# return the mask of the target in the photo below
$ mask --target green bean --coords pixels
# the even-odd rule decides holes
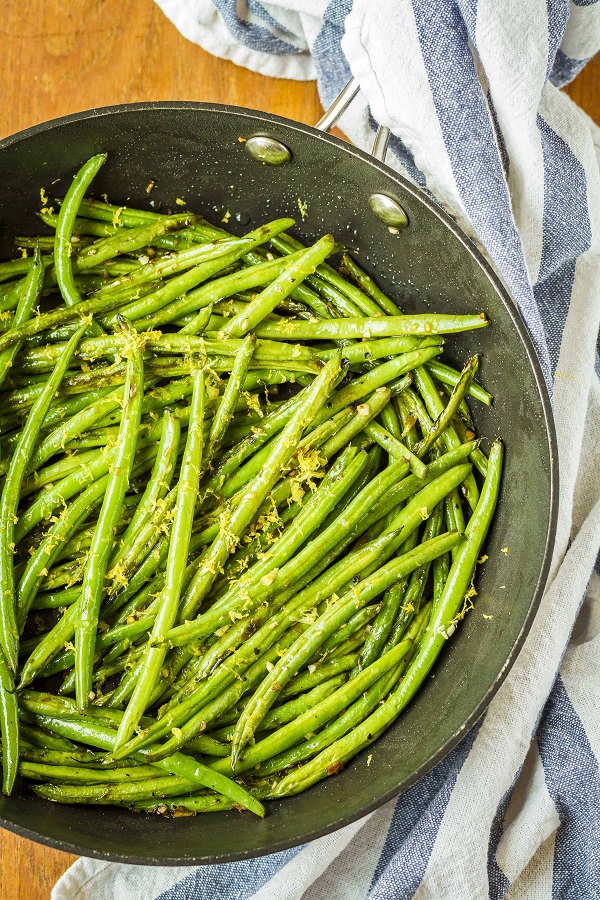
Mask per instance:
[[[392,520],[380,537],[384,544],[371,543],[374,550],[375,546],[380,559],[389,558],[429,514],[433,508],[456,484],[471,468],[465,465],[457,465],[426,484],[418,491],[411,490],[415,495],[410,501]],[[281,570],[271,584],[269,590],[275,591],[292,583],[297,576],[308,568],[302,562],[302,557],[311,556],[314,565],[317,547],[309,544],[292,560],[290,566]],[[348,528],[351,520],[349,507],[330,528],[338,532],[338,543],[332,547],[337,555],[353,540],[368,527],[371,518],[361,519],[360,530],[355,531],[352,527]],[[370,552],[371,544],[358,548],[336,565],[346,565],[350,573],[350,564],[362,558],[361,554]],[[350,533],[350,540],[340,539],[340,532],[343,529]],[[337,574],[337,568],[332,568],[329,572],[329,578],[335,570]],[[326,534],[319,535],[322,544]],[[341,581],[334,590],[338,589],[345,581]],[[359,571],[368,564],[365,560]],[[363,505],[358,501],[357,508]],[[247,596],[244,601],[248,604]]]
[[[461,373],[459,380],[453,389],[449,400],[445,408],[438,415],[429,433],[419,443],[415,449],[416,455],[423,455],[442,434],[449,425],[459,405],[462,401],[477,370],[479,362],[478,356],[473,356],[466,364]]]
[[[348,447],[340,456],[323,479],[322,483],[313,493],[291,525],[271,547],[267,557],[256,563],[236,584],[234,590],[235,595],[245,594],[248,589],[261,583],[267,586],[272,583],[272,575],[277,573],[281,568],[317,529],[326,517],[336,506],[366,466],[367,456],[365,452],[358,453],[356,448]]]
[[[250,249],[268,240],[275,234],[289,226],[294,221],[289,219],[279,219],[260,227],[243,238],[229,241],[228,253],[211,259],[205,245],[195,250],[182,252],[174,264],[176,272],[183,258],[188,266],[190,257],[197,259],[203,254],[207,257],[206,261],[199,263],[189,272],[171,278],[164,286],[154,293],[125,307],[125,313],[133,319],[151,316],[167,304],[175,300],[208,278],[219,273],[226,267],[236,262]],[[175,307],[173,318],[195,309],[195,300],[191,299],[189,304],[185,301]],[[114,282],[98,292],[105,295],[113,290],[118,283]],[[154,264],[149,263],[146,269]]]
[[[312,708],[318,703],[332,694],[346,682],[345,676],[342,674],[329,679],[306,693],[296,698],[276,707],[269,712],[262,723],[263,731],[270,731],[295,720],[301,715]],[[232,733],[231,725],[225,725],[220,728],[211,732],[211,736],[219,739],[230,740]],[[235,723],[242,709],[237,709],[231,724]],[[225,755],[229,755],[229,749]]]
[[[354,416],[322,446],[322,453],[327,459],[336,453],[357,435],[361,433],[369,423],[384,409],[391,399],[391,393],[386,387],[380,387],[375,390],[373,394],[357,406]]]
[[[0,281],[7,281],[18,275],[26,275],[30,273],[34,263],[33,258],[27,256],[24,258],[16,259],[0,263]],[[33,245],[35,248],[35,241]]]
[[[349,273],[355,280],[364,293],[371,297],[376,303],[387,315],[394,316],[398,314],[398,306],[384,294],[373,280],[360,267],[352,258],[349,254],[345,253],[342,260],[342,271]]]
[[[427,478],[422,480],[418,479],[412,474],[395,484],[386,495],[373,504],[364,524],[365,530],[378,521],[389,512],[397,508],[401,503],[444,473],[463,462],[470,454],[475,442],[470,442],[460,445],[453,450],[442,455],[438,458],[429,463]],[[468,468],[463,470],[468,473]]]
[[[2,739],[2,790],[4,794],[11,795],[18,769],[19,757],[19,738],[18,703],[15,689],[13,672],[7,661],[2,647],[0,647],[0,731]]]
[[[115,749],[125,743],[131,736],[152,695],[167,652],[167,645],[164,641],[164,635],[173,627],[179,605],[191,536],[193,513],[200,475],[203,448],[202,423],[204,416],[204,400],[205,390],[203,361],[197,361],[198,368],[194,376],[194,387],[192,397],[192,410],[178,488],[170,539],[164,588],[160,598],[160,606],[153,628],[147,650],[140,664],[140,670],[134,690],[120,725],[115,742]]]
[[[465,520],[460,497],[459,491],[455,488],[445,499],[444,504],[444,512],[447,530],[453,530],[458,529],[464,532]]]
[[[454,333],[472,330],[487,326],[489,322],[485,313],[474,315],[421,314],[417,315],[374,318],[356,318],[323,320],[316,323],[294,320],[275,322],[261,322],[254,331],[261,338],[287,340],[322,340],[385,337],[395,337],[403,335],[428,335]]]
[[[202,309],[201,309],[193,319],[185,324],[180,330],[180,333],[198,335],[202,335],[207,329],[213,315],[214,305],[210,304]]]
[[[363,643],[367,634],[370,633],[370,622],[374,619],[381,607],[381,603],[374,603],[362,609],[349,619],[339,630],[323,643],[309,664],[319,664],[326,658],[335,658],[335,656],[344,655],[348,652],[345,648],[348,642],[354,644],[358,642]],[[356,649],[353,645],[352,649]]]
[[[330,234],[320,239],[310,248],[304,251],[299,258],[288,267],[282,271],[280,275],[253,300],[249,303],[246,309],[234,316],[223,329],[223,335],[230,337],[238,337],[255,328],[265,317],[268,313],[272,312],[279,301],[288,296],[298,284],[314,271],[317,267],[333,250],[335,243],[334,239]]]
[[[116,710],[101,708],[93,706],[88,709],[85,719],[79,714],[74,701],[62,697],[35,691],[25,691],[20,695],[21,707],[30,714],[55,716],[62,720],[73,721],[77,723],[97,724],[112,727],[118,727],[123,717],[123,713]],[[225,756],[229,753],[227,746],[211,737],[203,735],[194,742],[190,748],[195,752],[216,756]],[[144,718],[142,724],[148,724],[151,720]],[[97,757],[93,756],[94,760],[98,761]],[[105,764],[98,763],[99,767]]]
[[[311,541],[279,571],[269,585],[264,586],[255,599],[255,602],[264,601],[270,593],[274,594],[291,584],[295,583],[301,576],[313,568],[316,562],[334,548],[339,545],[343,537],[365,514],[368,509],[389,489],[400,473],[408,470],[407,464],[401,463],[390,467],[364,488],[360,493],[334,520],[324,531]],[[168,637],[171,642],[185,643],[190,640],[208,635],[220,626],[223,620],[240,601],[240,591],[234,586],[206,612],[193,622],[172,630]],[[249,588],[246,588],[242,601],[246,612],[249,608]]]
[[[487,459],[478,442],[470,456],[470,459],[477,471],[485,478],[487,471]],[[464,441],[468,439],[467,435],[474,436],[473,431],[467,428],[458,416],[455,416],[452,423],[460,439]]]
[[[396,619],[406,588],[407,577],[399,580],[386,591],[379,611],[371,629],[360,652],[358,662],[353,674],[357,673],[372,663],[381,653],[385,652],[398,644],[399,640],[391,639],[388,646],[386,642]],[[402,553],[408,552],[416,547],[418,531],[414,531],[401,548]]]
[[[103,768],[97,756],[93,751],[85,749],[81,750],[73,748],[69,750],[60,750],[44,749],[21,741],[20,750],[20,759],[30,762],[39,763],[49,765],[65,765],[69,766],[75,763],[81,763],[92,768]]]
[[[274,359],[270,356],[264,358],[257,353],[250,364],[250,369],[256,369],[260,370],[268,368],[274,371],[282,370],[288,375],[295,373],[305,373],[316,374],[320,369],[319,364],[314,360],[295,359],[292,354],[288,359]],[[157,378],[168,378],[190,373],[188,360],[181,361],[176,357],[169,358],[155,356],[148,361],[147,370],[149,374]],[[213,372],[221,373],[230,372],[234,363],[233,358],[228,356],[215,356],[210,355],[210,367]],[[78,387],[82,382],[97,381],[100,374],[105,374],[98,371],[92,376],[72,376],[72,382],[67,383],[71,389],[75,389],[75,383]],[[111,374],[107,367],[106,374]]]
[[[46,331],[89,316],[110,311],[123,305],[126,301],[121,295],[108,298],[98,297],[93,297],[89,300],[83,300],[70,307],[61,307],[41,314],[20,326],[15,326],[4,332],[0,337],[0,352],[16,343]]]
[[[261,817],[264,816],[264,807],[240,785],[187,756],[178,753],[167,759],[159,761],[155,764],[171,773],[171,780],[164,783],[172,786],[176,792],[182,789],[188,792],[199,787],[207,787],[228,797]],[[102,749],[111,749],[116,732],[111,728],[89,720],[79,721],[66,721],[55,716],[35,716],[40,722],[60,734]],[[146,781],[137,788],[136,784],[121,785],[116,790],[117,795],[121,800],[125,792],[131,798],[131,794],[139,796],[144,793],[144,785],[151,797],[156,790],[148,786],[153,783]],[[100,796],[104,802],[112,802],[106,794],[92,786],[86,790],[86,799],[79,802],[88,802],[92,799],[97,802],[96,795]],[[83,796],[75,790],[72,794],[62,795],[73,798]],[[140,760],[144,761],[145,751],[140,754]],[[41,796],[45,795],[40,787]],[[74,798],[69,802],[77,802]]]
[[[427,466],[423,464],[416,455],[378,423],[371,421],[365,426],[364,430],[367,435],[378,443],[388,452],[393,459],[405,459],[409,464],[414,475],[422,479],[426,477],[427,473]]]
[[[391,632],[383,647],[383,652],[398,644],[406,632],[407,628],[419,612],[421,608],[424,593],[431,566],[429,561],[412,572],[409,579],[404,584],[402,593],[401,604]],[[428,540],[438,536],[441,530],[443,514],[440,502],[432,512],[425,526],[423,534],[423,540]]]
[[[382,538],[340,563],[334,570],[325,570],[326,566],[319,562],[300,580],[295,579],[292,586],[283,592],[277,591],[277,600],[275,608],[280,610],[267,621],[252,636],[211,678],[206,684],[200,686],[187,701],[187,693],[174,702],[182,704],[178,712],[173,711],[170,717],[184,720],[189,711],[193,713],[216,688],[231,679],[234,674],[239,677],[253,660],[257,649],[263,652],[283,635],[290,624],[297,620],[302,611],[311,609],[380,556],[385,545],[392,546],[395,538],[393,534]]]
[[[108,616],[125,606],[129,602],[134,603],[136,595],[140,592],[150,590],[162,590],[163,584],[164,572],[155,573],[163,567],[167,557],[169,541],[167,536],[163,535],[133,575],[126,587],[113,593],[104,608],[103,613]]]
[[[334,395],[326,410],[321,413],[321,419],[331,415],[349,405],[354,404],[366,397],[379,387],[389,387],[390,382],[412,370],[415,366],[419,366],[433,354],[438,352],[438,347],[432,347],[403,354],[387,362],[383,363],[366,373],[354,379]]]
[[[80,203],[93,179],[106,160],[107,153],[95,155],[83,165],[75,176],[62,204],[57,223],[54,247],[54,263],[57,281],[60,291],[65,303],[68,307],[76,307],[80,304],[82,299],[75,281],[72,257],[72,239],[74,223]],[[95,334],[103,333],[101,328],[94,320],[90,327],[90,331]]]
[[[106,575],[113,581],[109,591],[113,594],[120,589],[126,587],[132,574],[139,565],[140,561],[149,555],[163,536],[168,537],[170,532],[171,520],[177,497],[177,487],[173,487],[164,499],[159,501],[150,518],[146,521],[132,541],[124,548],[124,552],[116,562],[111,559],[111,568]]]
[[[133,809],[164,816],[171,814],[175,817],[185,810],[194,815],[204,813],[210,813],[230,810],[237,805],[232,801],[220,795],[201,795],[179,796],[173,798],[138,800],[131,804],[124,804]],[[258,792],[254,790],[253,795],[258,797]]]
[[[230,424],[236,402],[239,396],[246,373],[256,346],[256,337],[251,333],[245,339],[236,354],[235,361],[222,398],[217,409],[212,424],[203,461],[203,470],[207,469],[220,449],[226,432]]]
[[[70,465],[66,472],[62,462],[49,468],[48,475],[41,482],[51,486],[41,491],[35,501],[21,515],[15,529],[15,541],[18,545],[30,530],[52,514],[54,510],[97,479],[103,477],[109,470],[114,453],[114,446],[85,454],[71,456]],[[146,464],[156,456],[156,446],[151,445],[140,450],[137,459],[138,465]]]
[[[274,386],[284,384],[297,384],[303,387],[308,386],[312,381],[311,377],[306,373],[294,372],[286,372],[266,368],[259,370],[255,370],[248,373],[244,381],[244,391],[254,391],[258,389],[264,389],[269,386]]]
[[[253,662],[287,634],[295,639],[296,635],[292,634],[289,627],[296,628],[299,616],[298,610],[304,598],[298,601],[289,599],[296,593],[294,588],[279,595],[271,611],[271,619],[261,611],[250,619],[250,625],[254,619],[258,628],[250,631],[250,637],[243,643],[238,639],[238,647],[227,660],[212,671],[207,681],[198,686],[198,682],[202,677],[202,673],[194,666],[189,681],[176,692],[161,711],[163,717],[171,710],[175,710],[172,715],[177,717],[177,722],[184,722],[186,713],[195,711],[237,676],[241,676]],[[235,627],[234,631],[237,639],[245,629]]]
[[[20,249],[30,249],[35,247],[36,240],[40,242],[40,249],[48,251],[53,255],[54,243],[55,239],[53,235],[44,235],[42,236],[19,236],[15,238],[15,245]],[[92,235],[82,235],[74,233],[72,243],[79,245],[82,248],[94,243]],[[81,220],[76,219],[76,225]]]
[[[438,336],[426,337],[413,337],[408,335],[397,337],[382,338],[375,340],[364,340],[344,346],[343,351],[344,358],[352,365],[360,364],[374,360],[390,357],[429,347],[437,346],[441,354],[443,347],[443,338]],[[321,349],[318,344],[313,351],[314,355],[321,359],[328,359],[335,352],[335,348]]]
[[[13,326],[17,327],[23,324],[30,318],[34,308],[38,305],[41,295],[44,272],[44,264],[38,247],[36,247],[33,259],[29,261],[30,265],[28,275],[25,281],[22,295],[19,300],[13,322]],[[18,343],[0,353],[0,386],[3,383],[12,365],[21,345]]]
[[[300,456],[300,450],[304,454],[316,449],[319,450],[319,458],[327,460],[333,455],[333,452],[326,452],[325,447],[331,446],[331,440],[337,436],[339,441],[339,435],[354,418],[354,412],[352,408],[346,408],[337,413],[331,418],[325,421],[320,425],[310,430],[300,443],[298,452],[295,456]],[[338,445],[340,449],[346,446],[349,442],[348,440]]]
[[[12,640],[22,666],[17,710],[10,658],[0,679],[2,745],[10,788],[18,768],[41,795],[62,802],[98,802],[161,811],[225,809],[237,803],[263,815],[259,797],[290,795],[339,768],[390,724],[413,694],[397,699],[408,680],[420,686],[419,661],[441,626],[447,638],[464,614],[455,596],[493,511],[501,467],[501,449],[487,461],[474,436],[466,395],[489,404],[492,396],[474,381],[476,357],[460,373],[440,361],[445,334],[487,326],[486,316],[403,315],[358,264],[346,256],[342,267],[355,285],[324,261],[342,248],[329,235],[307,248],[283,231],[293,220],[276,220],[240,239],[192,214],[171,216],[82,199],[100,155],[79,170],[59,216],[42,211],[58,234],[42,242],[61,260],[62,272],[42,255],[1,265],[0,388],[4,375],[1,472],[10,489],[22,426],[32,442],[16,490],[10,490],[12,605],[28,637]],[[76,329],[89,331],[92,315],[104,326],[122,319],[125,332],[82,339],[65,365],[63,357]],[[19,314],[37,266],[37,293],[50,311]],[[58,696],[23,690],[32,680],[52,678],[63,672]],[[47,374],[60,362],[64,371],[50,398]],[[66,607],[60,619],[28,612]],[[0,650],[6,626],[6,602],[0,609]],[[226,776],[247,771],[246,788]],[[481,496],[470,463],[485,477]],[[213,759],[209,768],[179,751]],[[282,255],[275,259],[262,245],[268,241]],[[2,372],[2,359],[14,362],[9,375]],[[468,519],[459,488],[474,512]],[[0,531],[7,510],[0,496]]]
[[[266,461],[270,458],[272,450],[278,439],[277,434],[261,447],[242,465],[231,475],[218,494],[225,500],[230,500],[232,507],[236,505],[235,497],[239,495],[242,490],[257,474]],[[249,436],[249,442],[257,432],[253,430]],[[210,486],[213,482],[212,478],[205,491],[211,490]],[[328,422],[325,430],[329,431],[331,426]],[[307,436],[309,442],[313,437],[313,433]],[[260,444],[260,438],[255,442]],[[299,442],[298,450],[302,447]],[[240,447],[243,442],[236,446]]]
[[[302,636],[288,653],[280,660],[266,677],[245,708],[237,723],[232,743],[231,764],[235,771],[240,753],[248,744],[274,700],[277,693],[330,634],[346,622],[349,617],[385,590],[399,578],[463,540],[462,534],[454,533],[436,538],[399,558],[383,565],[372,575],[363,580],[331,605]]]
[[[280,753],[295,745],[307,735],[319,730],[329,721],[341,713],[377,681],[405,658],[413,648],[413,642],[409,639],[404,641],[367,667],[340,687],[331,695],[325,698],[302,714],[294,721],[283,726],[248,749],[236,765],[233,756],[212,764],[213,770],[229,774],[235,772],[239,774]]]
[[[458,383],[461,373],[454,369],[450,366],[437,360],[426,363],[426,367],[432,376],[442,383],[453,387]],[[468,387],[467,393],[471,396],[488,406],[491,406],[494,397],[477,382],[473,379]]]
[[[62,720],[82,722],[82,718],[78,712],[74,701],[46,693],[33,691],[24,691],[21,695],[21,707],[33,714],[56,716]],[[118,726],[123,718],[123,712],[95,707],[90,707],[85,717],[85,721],[112,727]],[[227,755],[227,749],[225,745],[211,737],[204,735],[194,742],[193,748],[195,752],[218,756]],[[151,720],[145,719],[143,719],[145,725]],[[95,756],[91,757],[95,760],[99,759]]]
[[[87,518],[96,505],[100,503],[105,492],[108,481],[108,475],[91,484],[67,509],[64,516],[59,517],[29,560],[16,590],[17,617],[19,630],[22,631],[35,594],[43,577],[56,558],[62,546],[68,539]]]
[[[467,427],[472,428],[473,426],[473,421],[470,409],[466,399],[462,398],[458,403],[451,420],[453,424],[456,419],[458,419],[463,422]],[[436,385],[439,393],[447,405],[452,395],[451,389],[444,383],[436,381]]]
[[[161,435],[153,468],[145,490],[141,497],[134,514],[126,530],[121,539],[119,549],[110,561],[110,566],[114,567],[120,560],[143,526],[153,514],[157,504],[165,495],[169,488],[175,469],[178,453],[181,426],[178,420],[168,408],[163,416]]]
[[[331,302],[345,315],[357,315],[378,316],[382,314],[378,305],[369,297],[353,285],[344,280],[336,270],[325,263],[318,266],[316,275],[307,278],[308,283]],[[303,244],[289,235],[280,235],[272,243],[275,248],[286,254],[304,247]],[[335,250],[342,249],[336,246]]]
[[[103,285],[97,292],[105,296],[114,293],[120,293],[132,299],[140,286],[148,283],[161,282],[168,276],[173,276],[200,266],[217,265],[219,270],[227,266],[235,257],[236,251],[252,246],[252,240],[230,236],[226,239],[191,247],[176,253],[150,260],[132,272]]]
[[[54,402],[49,409],[44,421],[44,427],[50,427],[77,413],[97,400],[101,399],[114,389],[110,387],[99,388],[99,389],[66,398],[61,398],[60,402]]]
[[[261,447],[270,438],[282,430],[289,422],[308,393],[307,388],[284,403],[275,410],[267,415],[248,437],[235,446],[224,458],[219,467],[205,486],[205,495],[220,493],[229,476],[235,472],[244,461]],[[246,387],[247,378],[243,386]]]
[[[416,384],[430,414],[439,421],[444,414],[444,407],[429,372],[422,366],[415,369],[414,374]],[[474,510],[479,493],[474,477],[471,472],[465,481],[464,490],[470,506]],[[449,424],[443,431],[442,439],[448,451],[460,445],[460,440],[453,427]]]
[[[80,240],[84,237],[98,237],[103,238],[115,233],[117,225],[111,226],[98,221],[94,221],[78,216],[75,220],[73,228],[74,234]],[[53,212],[51,208],[43,208],[36,213],[44,223],[50,227],[55,229],[58,221],[58,215]],[[82,210],[87,201],[84,200],[80,206],[80,211]],[[49,240],[51,240],[53,249],[55,237],[51,236]]]
[[[168,216],[149,210],[133,209],[129,207],[119,206],[96,200],[87,199],[81,202],[80,213],[87,218],[83,220],[87,225],[96,223],[89,223],[89,219],[97,220],[110,223],[113,231],[121,227],[131,228],[151,222],[158,222],[163,220]],[[193,228],[186,229],[179,235],[179,239],[191,240],[199,242],[232,237],[227,231],[212,225],[197,215],[196,221]],[[172,249],[176,244],[177,238],[166,236],[157,242],[158,246]]]
[[[332,509],[336,507],[366,466],[368,456],[363,452],[355,456],[356,448],[349,447],[332,467],[319,487],[290,526],[272,546],[266,558],[255,564],[236,584],[236,594],[246,601],[250,600],[252,588],[256,588],[261,597],[261,585],[268,587],[274,580],[273,576],[280,568],[319,526]],[[200,669],[200,674],[206,674],[213,669],[226,647],[232,649],[232,641],[244,636],[245,626],[243,620],[232,628],[232,632],[218,641],[207,653]],[[263,613],[253,620],[254,627],[262,625],[274,610],[265,608]],[[177,630],[173,629],[169,638],[177,640]],[[272,631],[271,635],[274,640],[276,636]],[[278,599],[282,601],[283,595]]]
[[[73,634],[79,611],[79,602],[82,589],[78,588],[78,597],[68,608],[62,617],[34,648],[28,658],[22,669],[19,688],[26,686],[32,682],[39,672],[44,670],[47,665],[60,653]],[[24,649],[25,642],[23,642],[20,649]],[[72,664],[73,657],[71,655],[70,660]]]
[[[449,573],[451,562],[451,558],[450,554],[444,554],[437,558],[432,564],[433,598],[433,608],[435,609],[442,595]]]
[[[344,656],[322,662],[311,671],[306,669],[290,680],[285,688],[283,688],[278,698],[280,700],[309,691],[331,678],[350,671],[356,664],[358,657],[358,653],[354,652]]]
[[[69,588],[81,581],[83,574],[83,559],[73,559],[65,562],[60,565],[53,566],[44,579],[39,588],[43,591],[48,591],[55,590],[63,585]]]
[[[453,562],[442,596],[437,605],[427,632],[398,687],[379,709],[343,739],[337,741],[310,763],[283,779],[274,790],[274,796],[282,796],[302,790],[334,771],[339,771],[341,765],[374,740],[393,722],[410,701],[429,673],[444,643],[455,632],[459,612],[475,570],[476,564],[494,512],[499,492],[503,457],[502,443],[495,441],[490,452],[488,473],[475,510],[467,526],[466,539]]]
[[[14,594],[13,553],[15,544],[14,539],[16,515],[22,481],[35,447],[40,428],[47,409],[60,383],[79,340],[85,329],[85,323],[76,332],[69,343],[62,359],[57,363],[53,372],[31,410],[11,461],[6,477],[0,500],[0,588],[2,592],[0,607],[0,641],[5,653],[7,664],[15,670],[17,661],[17,651],[18,635]]]
[[[141,320],[140,324],[145,328],[153,327],[174,321],[181,316],[199,310],[182,329],[182,334],[191,335],[198,334],[201,327],[205,328],[205,309],[243,290],[269,284],[301,255],[296,253],[293,258],[262,261],[255,265],[222,276],[190,292],[183,301],[176,300],[162,309]]]
[[[161,221],[126,230],[122,230],[95,243],[78,252],[73,261],[73,267],[75,271],[80,272],[105,262],[116,256],[144,248],[170,232],[180,230],[194,223],[195,217],[190,214],[183,214],[166,217]],[[62,215],[65,204],[61,208]]]
[[[140,422],[143,387],[143,362],[140,348],[136,344],[133,329],[123,320],[121,327],[130,337],[127,377],[124,394],[124,408],[117,445],[113,459],[106,491],[95,528],[91,547],[86,561],[78,619],[75,626],[76,648],[75,666],[77,675],[77,701],[81,712],[87,708],[92,680],[93,652],[100,605],[104,588],[104,579],[112,546],[112,536],[120,514],[135,454],[137,432]]]
[[[38,725],[33,725],[23,721],[23,714],[20,712],[20,719],[19,728],[22,736],[29,744],[41,749],[50,750],[57,752],[71,752],[77,750],[76,745],[70,740],[55,735]]]
[[[399,419],[393,404],[389,404],[382,411],[379,416],[382,426],[394,437],[399,440],[402,440],[402,427]]]
[[[271,647],[246,670],[243,678],[231,679],[228,686],[210,699],[206,696],[204,706],[200,705],[197,713],[182,723],[182,727],[166,745],[147,747],[147,758],[162,758],[193,740],[213,722],[218,722],[240,699],[245,694],[261,682],[269,665],[273,663],[279,658],[280,654],[299,637],[295,631],[289,630],[278,643]],[[143,747],[171,732],[174,721],[169,713],[160,720],[133,739],[126,745],[107,757],[107,763],[129,755],[140,747]],[[336,660],[337,666],[332,663],[329,668],[333,671],[326,676],[344,671],[344,664]],[[324,679],[313,679],[312,688]],[[346,664],[346,668],[351,668],[355,660],[354,655],[351,662]]]
[[[361,315],[361,309],[348,297],[346,293],[340,291],[329,283],[319,275],[307,276],[306,282],[315,292],[326,300],[328,305],[336,314],[344,317],[353,318],[357,317]],[[379,315],[380,311],[377,308],[376,311],[371,310],[369,315]]]
[[[248,488],[247,493],[232,513],[227,527],[214,541],[187,591],[182,603],[180,619],[185,620],[194,614],[213,582],[216,574],[216,567],[223,563],[231,551],[231,543],[236,543],[276,481],[282,468],[290,458],[305,429],[312,421],[327,399],[333,383],[340,371],[340,355],[327,362],[308,390],[306,396],[281,433],[270,456]]]
[[[109,223],[113,229],[124,227],[131,228],[151,222],[157,222],[163,220],[166,215],[149,210],[134,209],[124,206],[118,206],[89,198],[87,198],[80,203],[80,216]]]
[[[309,736],[303,743],[259,765],[256,771],[262,776],[277,772],[301,762],[326,748],[361,722],[379,705],[396,683],[406,664],[406,657],[397,667],[374,684],[340,716],[324,728],[315,736]],[[429,609],[423,609],[409,630],[407,637],[415,647],[418,644],[428,620]]]
[[[73,439],[100,420],[111,411],[121,406],[123,399],[123,388],[117,388],[108,395],[85,408],[52,431],[38,446],[30,462],[27,472],[28,475],[35,471],[54,455],[61,450]]]
[[[104,805],[156,798],[162,798],[189,793],[193,788],[193,783],[186,779],[177,776],[161,775],[155,778],[143,781],[123,784],[71,785],[35,784],[31,786],[31,790],[39,796],[54,802],[73,804],[79,803]]]
[[[66,607],[76,602],[79,598],[81,591],[79,587],[63,590],[57,592],[39,593],[35,596],[31,605],[31,609],[35,610],[50,609],[58,609],[62,607]]]
[[[145,766],[141,765],[111,770],[104,769],[100,771],[92,769],[70,765],[49,764],[27,761],[22,761],[19,765],[19,774],[34,781],[50,781],[55,784],[68,785],[119,784],[124,782],[133,783],[156,778],[161,774],[157,767],[150,765]]]

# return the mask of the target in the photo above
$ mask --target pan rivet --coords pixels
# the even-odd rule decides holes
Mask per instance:
[[[264,135],[258,135],[248,139],[244,145],[248,153],[256,160],[267,165],[274,166],[282,165],[290,161],[292,154],[288,147],[278,140]]]
[[[408,217],[399,203],[395,200],[387,195],[380,193],[373,193],[369,198],[369,205],[375,217],[391,228],[404,228],[408,226]]]

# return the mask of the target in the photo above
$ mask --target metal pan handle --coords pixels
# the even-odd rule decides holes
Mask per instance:
[[[333,127],[360,91],[360,85],[356,78],[352,77],[315,126],[316,129],[327,132]],[[386,126],[379,126],[371,154],[378,160],[384,162],[386,154],[391,131]]]

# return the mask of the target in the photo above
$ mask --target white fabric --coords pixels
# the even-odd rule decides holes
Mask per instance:
[[[546,193],[543,144],[538,117],[570,148],[585,173],[591,238],[589,248],[578,257],[553,387],[561,473],[558,530],[549,584],[536,619],[515,665],[494,700],[457,777],[414,898],[421,900],[452,900],[504,896],[511,900],[550,900],[554,895],[554,855],[560,820],[533,733],[560,666],[563,682],[597,759],[600,755],[599,693],[600,681],[600,580],[594,575],[570,645],[564,653],[600,544],[600,389],[594,369],[595,342],[600,322],[600,131],[567,97],[546,80],[551,29],[547,16],[559,6],[545,0],[478,0],[474,34],[480,80],[489,90],[510,163],[506,189],[530,283],[539,278],[544,253]],[[477,205],[471,206],[448,149],[448,132],[438,113],[427,58],[421,53],[416,11],[422,5],[404,0],[339,0],[349,10],[341,46],[353,74],[360,80],[362,93],[343,120],[342,126],[353,141],[367,149],[372,136],[367,111],[404,141],[428,189],[478,240],[506,277],[497,247],[486,237]],[[259,900],[362,900],[379,889],[373,880],[392,820],[393,804],[374,813],[371,818],[308,845],[253,896]],[[216,55],[265,74],[296,78],[315,77],[310,52],[319,38],[323,13],[332,11],[324,0],[275,0],[263,5],[283,27],[291,29],[306,50],[298,55],[272,55],[236,42],[209,0],[157,0],[182,33]],[[55,888],[52,900],[127,898],[150,900],[167,887],[172,869],[159,874],[80,859]],[[560,50],[574,61],[587,59],[600,45],[600,5],[573,5]],[[493,821],[515,781],[494,860],[510,885],[507,890],[490,886],[487,858]],[[408,897],[401,876],[396,882],[390,877],[388,897]],[[406,159],[390,156],[388,162],[409,175],[415,175]],[[594,897],[595,884],[581,897]]]

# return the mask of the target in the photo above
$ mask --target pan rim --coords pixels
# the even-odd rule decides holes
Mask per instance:
[[[351,154],[393,180],[437,217],[471,255],[491,283],[506,309],[525,349],[541,403],[541,409],[548,445],[549,471],[549,514],[542,563],[530,606],[507,660],[479,703],[467,719],[436,753],[432,755],[401,783],[365,806],[358,812],[339,816],[326,826],[305,833],[299,838],[280,841],[260,850],[231,852],[209,856],[166,858],[124,855],[105,852],[54,839],[0,817],[0,826],[18,835],[65,852],[120,863],[163,866],[193,866],[225,863],[260,857],[295,847],[331,833],[368,815],[392,799],[399,797],[443,759],[477,723],[502,685],[520,652],[538,611],[551,567],[557,527],[559,498],[559,478],[558,445],[550,395],[533,342],[516,303],[499,275],[481,251],[449,214],[422,190],[396,171],[350,143],[298,121],[258,110],[233,105],[193,101],[161,100],[96,107],[38,123],[0,140],[0,151],[37,135],[67,124],[124,113],[160,110],[195,110],[211,113],[239,115],[257,122],[257,135],[265,124],[274,126],[281,125],[330,144]]]

